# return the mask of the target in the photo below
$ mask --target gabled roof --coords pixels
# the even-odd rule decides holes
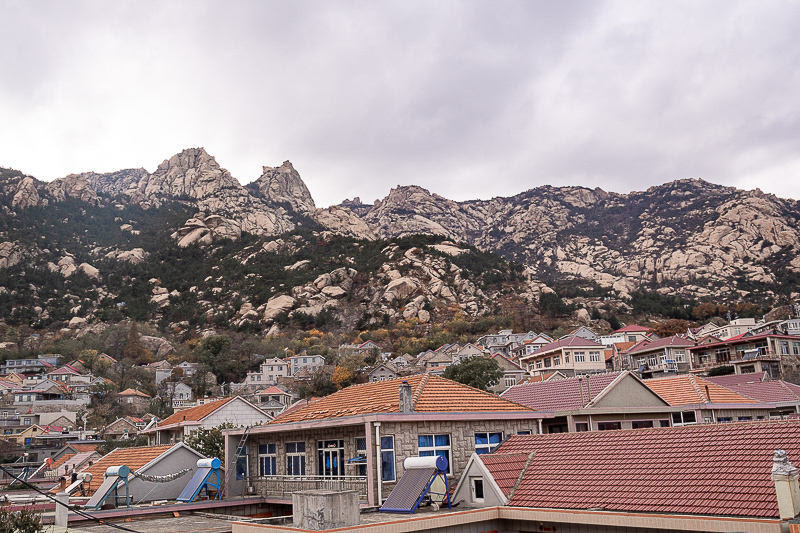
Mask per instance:
[[[648,379],[642,382],[672,406],[706,404],[712,403],[717,404],[741,404],[760,403],[753,399],[742,395],[720,385],[692,375],[679,375],[667,377]]]
[[[428,374],[419,374],[403,378],[353,385],[291,412],[285,412],[270,424],[308,421],[350,416],[400,412],[399,401],[399,387],[405,380],[411,386],[414,402],[413,413],[470,412],[529,412],[534,410],[520,404],[442,377]]]
[[[529,406],[537,410],[553,411],[576,410],[584,408],[616,380],[627,372],[613,372],[577,377],[573,377],[551,381],[518,384],[506,390],[501,397]]]
[[[256,393],[260,395],[271,394],[290,395],[289,393],[278,387],[274,385],[263,390],[258,393]]]
[[[628,350],[632,347],[640,343],[636,342],[620,342],[618,343],[613,343],[613,347],[620,353],[627,353],[626,350]]]
[[[767,373],[764,371],[760,372],[739,374],[732,374],[720,376],[706,377],[704,379],[726,387],[743,383],[752,382],[758,382],[768,380]]]
[[[199,421],[216,411],[235,398],[234,396],[217,401],[208,403],[195,407],[181,410],[176,412],[165,419],[158,424],[159,427],[165,426],[186,421]]]
[[[733,391],[761,402],[768,403],[782,403],[787,402],[796,403],[800,403],[800,386],[780,380],[770,381],[746,382],[728,386]]]
[[[85,468],[80,472],[88,472],[92,474],[92,479],[89,485],[89,496],[98,489],[103,482],[104,478],[103,476],[108,467],[114,466],[125,465],[129,467],[132,472],[138,471],[143,467],[171,449],[176,446],[183,446],[190,450],[192,449],[182,443],[155,446],[116,448],[89,467]]]
[[[500,489],[507,498],[511,495],[512,490],[521,476],[523,470],[530,459],[532,454],[524,452],[506,454],[502,453],[484,454],[476,456],[484,465],[489,471]]]
[[[521,356],[521,358],[528,358],[541,356],[542,354],[565,347],[604,348],[604,345],[578,336],[568,336],[545,345],[538,351],[531,354]]]
[[[771,479],[774,450],[785,450],[793,464],[800,464],[800,423],[792,421],[777,421],[688,426],[684,427],[572,433],[509,437],[494,454],[535,453],[508,505],[520,507],[575,509],[599,508],[616,511],[764,517],[778,517],[778,509],[774,483]],[[502,468],[502,462],[488,462],[481,456],[488,469]],[[509,479],[510,474],[498,470],[501,479]]]
[[[695,346],[695,342],[691,340],[675,335],[674,336],[658,339],[654,341],[646,343],[640,343],[640,345],[629,349],[628,354],[633,355],[640,353],[645,353],[669,347],[686,347],[686,348]]]
[[[151,398],[150,396],[140,391],[132,389],[133,388],[129,388],[117,394],[120,396],[135,396],[145,398]]]
[[[612,333],[638,332],[648,332],[654,330],[651,328],[634,324],[630,324],[616,330]]]

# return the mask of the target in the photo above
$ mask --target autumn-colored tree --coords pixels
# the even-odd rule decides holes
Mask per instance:
[[[349,368],[342,366],[336,366],[336,367],[332,376],[331,381],[340,389],[350,385],[355,377],[355,372]]]
[[[688,328],[695,326],[695,323],[684,320],[676,319],[671,319],[659,324],[654,327],[655,333],[662,338],[680,334],[687,333]]]

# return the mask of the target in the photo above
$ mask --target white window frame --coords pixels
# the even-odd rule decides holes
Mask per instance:
[[[440,434],[422,434],[418,435],[418,456],[430,456],[441,455],[443,454],[438,452],[444,452],[444,456],[447,458],[448,466],[447,474],[452,476],[452,454],[451,450],[452,442],[451,435],[447,433],[442,433]],[[420,446],[419,439],[423,437],[430,437],[433,446]],[[442,437],[447,436],[447,445],[436,445],[436,437]]]
[[[262,476],[277,476],[277,443],[264,443],[258,445],[258,453],[259,475]],[[262,453],[262,446],[266,447],[267,451],[266,453]],[[267,474],[267,470],[272,471]],[[272,447],[272,451],[270,451],[270,447]],[[269,468],[265,468],[268,464]]]
[[[305,441],[294,441],[285,443],[286,455],[286,475],[292,477],[300,477],[306,475],[307,460],[306,457],[306,445]],[[295,445],[295,452],[289,452],[289,445]],[[302,444],[303,450],[302,452],[296,450],[299,444]],[[295,466],[299,466],[299,473],[295,473]]]
[[[589,358],[590,362],[600,362],[601,360],[599,351],[589,351]]]
[[[491,432],[483,431],[483,432],[474,432],[475,454],[482,455],[481,450],[484,453],[490,453],[502,443],[503,439],[503,432]],[[478,444],[477,441],[479,436],[484,436],[487,444]],[[496,436],[496,438],[497,442],[492,442],[492,436]],[[498,436],[500,440],[497,440]]]
[[[585,352],[581,351],[582,352],[573,352],[574,360],[575,363],[584,363],[585,361]]]

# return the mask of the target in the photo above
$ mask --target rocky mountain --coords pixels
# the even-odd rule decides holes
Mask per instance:
[[[376,228],[383,239],[424,232],[466,242],[528,265],[544,279],[581,278],[611,289],[624,296],[643,287],[667,294],[678,293],[695,298],[716,297],[739,299],[756,292],[759,297],[777,293],[791,294],[796,300],[800,269],[800,204],[793,200],[781,199],[758,190],[746,191],[716,185],[700,180],[681,180],[626,195],[577,187],[539,187],[509,198],[495,198],[484,201],[454,202],[415,186],[399,187],[362,216]]]
[[[0,318],[10,324],[48,325],[129,317],[155,321],[174,330],[198,327],[207,322],[267,330],[294,324],[339,324],[345,327],[413,318],[424,323],[440,314],[457,310],[476,317],[491,312],[510,297],[531,306],[550,284],[570,296],[626,298],[641,290],[694,300],[773,302],[800,298],[800,205],[795,201],[695,180],[681,180],[626,195],[578,187],[539,187],[508,198],[455,202],[416,186],[398,187],[370,207],[357,198],[329,208],[318,209],[300,175],[288,161],[277,167],[264,167],[261,177],[244,187],[201,148],[194,147],[163,161],[152,174],[141,168],[102,174],[74,174],[46,183],[14,170],[0,168]]]

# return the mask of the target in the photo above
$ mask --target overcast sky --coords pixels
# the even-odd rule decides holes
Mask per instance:
[[[319,207],[357,196],[369,204],[397,185],[416,184],[455,200],[509,196],[540,185],[583,185],[622,193],[688,177],[800,199],[800,2],[792,1],[479,1],[264,1],[74,1],[0,0],[0,163],[48,181],[70,173],[143,167],[152,172],[160,162],[185,148],[202,146],[243,184],[259,178],[262,165],[276,166],[289,159],[300,173]]]

